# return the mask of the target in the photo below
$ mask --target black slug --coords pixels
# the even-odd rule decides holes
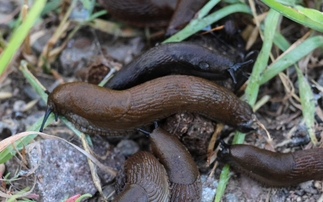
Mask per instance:
[[[157,46],[149,50],[116,73],[105,86],[106,87],[113,89],[123,90],[156,78],[172,74],[178,74],[198,76],[210,80],[215,81],[227,79],[231,77],[234,83],[236,84],[235,71],[242,66],[252,63],[254,60],[249,60],[245,62],[235,63],[229,58],[223,55],[215,53],[208,49],[190,42],[181,42],[179,43],[168,43]]]

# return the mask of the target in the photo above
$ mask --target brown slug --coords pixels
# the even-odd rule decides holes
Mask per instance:
[[[231,76],[234,83],[236,83],[235,75],[234,74],[237,69],[244,65],[250,64],[254,60],[250,60],[240,63],[235,63],[227,57],[223,55],[213,53],[212,51],[208,49],[190,42],[182,42],[178,43],[169,43],[160,45],[152,48],[134,60],[115,74],[104,87],[121,90],[129,88],[152,79],[172,74],[180,74],[197,76],[214,81],[227,79]]]
[[[153,155],[147,152],[139,151],[127,159],[124,170],[126,179],[125,180],[125,185],[123,191],[113,200],[116,202],[132,202],[143,201],[152,202],[169,201],[170,195],[168,180],[167,174],[164,168]]]
[[[48,107],[40,130],[42,131],[45,122],[51,112],[54,112],[56,117],[59,115],[63,115],[77,127],[80,131],[91,134],[112,135],[120,135],[123,133],[130,133],[135,129],[179,112],[192,112],[200,114],[212,120],[219,121],[231,126],[242,132],[248,132],[255,129],[256,125],[256,118],[251,107],[247,103],[242,101],[235,95],[227,89],[207,80],[200,78],[191,76],[171,75],[152,80],[126,90],[119,91],[113,90],[82,82],[66,83],[57,87],[49,94],[47,103]]]
[[[99,0],[99,3],[113,16],[129,24],[140,27],[151,27],[168,26],[166,35],[171,35],[175,33],[185,26],[194,16],[197,11],[208,1],[206,0],[140,0],[125,0],[121,1],[117,0]]]
[[[169,178],[171,191],[171,196],[170,201],[201,201],[202,187],[199,171],[192,157],[184,145],[180,142],[178,138],[170,134],[164,130],[158,127],[149,135],[151,143],[151,151],[159,160],[159,161],[165,168]]]
[[[218,159],[231,165],[239,171],[246,174],[257,181],[266,185],[276,187],[288,186],[311,180],[323,180],[323,148],[319,148],[286,153],[281,153],[273,152],[255,147],[250,145],[228,145],[223,142],[221,142],[220,146],[222,150],[218,153]]]

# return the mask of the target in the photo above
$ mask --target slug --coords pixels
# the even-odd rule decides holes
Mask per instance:
[[[206,0],[140,0],[125,0],[121,1],[117,0],[99,0],[99,3],[113,16],[129,24],[140,27],[151,27],[168,26],[167,30],[166,35],[171,35],[175,33],[185,26],[194,16],[197,11],[208,1]]]
[[[164,130],[160,128],[157,128],[149,135],[151,144],[151,151],[159,160],[159,161],[165,168],[169,178],[171,191],[171,197],[170,201],[201,201],[202,187],[199,171],[192,157],[184,145],[180,142],[178,138],[170,134]]]
[[[130,157],[125,163],[125,169],[126,182],[125,186],[123,190],[114,200],[116,202],[129,202],[146,201],[153,202],[168,201],[170,197],[169,187],[167,174],[164,168],[152,154],[145,152],[139,151]]]
[[[105,86],[106,87],[113,89],[123,90],[153,79],[171,74],[182,74],[202,77],[212,81],[228,79],[230,75],[234,83],[237,83],[234,74],[237,69],[244,65],[250,64],[254,60],[250,60],[240,63],[235,63],[227,57],[215,54],[210,50],[201,46],[188,42],[182,42],[180,43],[168,43],[157,46],[149,50],[116,73]]]
[[[251,107],[245,102],[241,101],[238,97],[228,90],[214,83],[201,78],[190,76],[172,75],[155,79],[126,90],[118,91],[101,87],[83,82],[66,83],[57,87],[49,94],[47,104],[47,110],[40,130],[42,131],[45,122],[51,112],[53,112],[57,115],[63,115],[77,127],[80,131],[90,134],[113,135],[119,135],[131,133],[135,129],[179,112],[192,112],[200,114],[212,120],[219,121],[231,126],[242,132],[248,132],[255,129],[256,125],[256,119]]]
[[[281,153],[273,152],[248,145],[228,145],[223,142],[221,142],[220,146],[222,150],[218,154],[219,159],[231,165],[239,171],[248,175],[257,181],[269,186],[278,187],[294,185],[311,180],[323,180],[323,148],[319,148],[286,153]]]

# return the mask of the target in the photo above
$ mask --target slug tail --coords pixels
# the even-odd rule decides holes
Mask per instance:
[[[49,107],[48,107],[45,113],[44,118],[39,131],[42,132],[43,132],[43,129],[46,122],[49,116],[52,112],[52,109]],[[57,122],[57,116],[58,116],[56,112],[55,114],[55,119]]]

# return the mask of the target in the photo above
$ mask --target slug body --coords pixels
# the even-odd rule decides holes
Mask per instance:
[[[205,4],[207,0],[200,0],[196,1],[192,0],[125,0],[121,1],[117,0],[99,0],[99,2],[104,8],[108,10],[110,14],[119,19],[127,23],[135,26],[144,27],[149,27],[168,26],[167,33],[169,35],[176,33],[180,29],[184,27],[194,16],[197,11]]]
[[[170,134],[164,130],[160,128],[156,128],[150,135],[151,145],[151,150],[154,155],[159,159],[159,161],[165,168],[169,178],[171,190],[171,201],[201,201],[202,186],[201,184],[199,171],[192,157],[183,144],[179,140],[178,138]]]
[[[170,196],[168,180],[167,174],[164,168],[152,154],[145,152],[140,151],[130,157],[125,163],[125,174],[126,180],[125,186],[122,192],[115,198],[114,202],[132,202],[143,201],[152,202],[169,201]]]
[[[252,60],[240,63],[235,63],[227,57],[213,53],[211,50],[195,44],[187,42],[183,42],[179,43],[169,43],[160,45],[149,50],[116,73],[104,87],[121,90],[129,88],[152,79],[172,74],[181,74],[197,76],[214,81],[227,79],[231,76],[234,82],[235,82],[234,72],[240,67],[246,64],[253,62]]]
[[[248,132],[255,129],[255,116],[250,106],[241,100],[228,90],[214,83],[201,78],[190,76],[172,75],[155,79],[129,89],[121,91],[113,90],[82,82],[69,83],[61,85],[56,88],[49,94],[48,101],[48,108],[44,119],[44,123],[51,111],[59,115],[63,115],[79,129],[83,132],[91,134],[112,135],[119,135],[123,133],[128,133],[139,127],[150,124],[152,122],[180,112],[192,112],[201,114],[213,120],[222,122],[236,128],[242,132]]]
[[[280,187],[293,185],[310,180],[323,180],[323,148],[304,150],[288,153],[277,153],[247,145],[230,145],[221,144],[222,150],[218,155],[219,159],[231,165],[238,170],[248,175],[257,181],[269,186]]]

